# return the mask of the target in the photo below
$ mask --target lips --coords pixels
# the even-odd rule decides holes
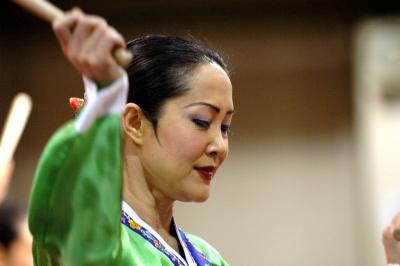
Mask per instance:
[[[216,171],[216,168],[212,166],[207,166],[205,167],[195,167],[195,169],[204,180],[210,182],[212,179]]]

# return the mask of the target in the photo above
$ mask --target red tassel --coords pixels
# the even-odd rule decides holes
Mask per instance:
[[[71,97],[69,100],[70,105],[74,112],[77,112],[82,106],[83,108],[84,103],[84,99],[75,97]]]

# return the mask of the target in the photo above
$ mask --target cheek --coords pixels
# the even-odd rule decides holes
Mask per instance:
[[[185,159],[193,161],[199,159],[205,151],[207,143],[206,139],[202,136],[201,132],[197,130],[189,129],[186,126],[181,128],[176,128],[173,130],[168,130],[163,134],[163,138],[162,142],[161,142],[168,152],[175,157],[182,159]]]
[[[226,149],[224,153],[221,154],[220,159],[221,164],[223,163],[228,156],[229,152],[229,143],[227,139],[225,141],[225,145]]]

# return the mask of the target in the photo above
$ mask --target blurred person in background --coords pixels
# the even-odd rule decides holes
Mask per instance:
[[[32,250],[32,237],[28,229],[27,217],[25,211],[12,204],[2,203],[0,206],[0,266],[29,266],[33,265]]]
[[[14,164],[12,160],[10,163],[6,164],[0,172],[0,248],[0,266],[28,266],[33,265],[32,248],[32,237],[28,228],[27,217],[25,211],[14,204],[5,202],[6,195],[9,189],[9,183],[13,172]]]

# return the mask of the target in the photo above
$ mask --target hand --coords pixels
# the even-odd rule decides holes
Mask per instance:
[[[14,161],[10,161],[9,163],[2,165],[0,165],[0,203],[4,200],[7,194],[9,185],[10,179],[13,173],[14,165]]]
[[[107,85],[120,77],[119,67],[111,53],[117,48],[125,47],[125,42],[123,38],[115,29],[108,25],[106,21],[101,17],[85,14],[76,8],[69,12],[66,12],[64,16],[57,19],[53,22],[53,29],[60,44],[64,54],[76,69],[83,75],[94,81],[101,86]]]
[[[382,239],[385,251],[387,262],[387,263],[396,264],[400,264],[400,241],[396,240],[393,235],[393,234],[396,229],[400,229],[400,213],[398,213],[394,218],[389,226],[384,230]]]

